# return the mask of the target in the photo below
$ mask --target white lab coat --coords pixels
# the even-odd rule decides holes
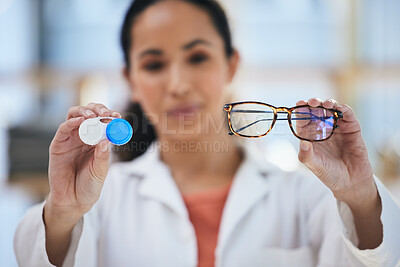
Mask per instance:
[[[285,172],[270,164],[257,161],[246,149],[245,158],[236,174],[223,212],[215,255],[215,267],[300,266],[395,266],[400,260],[400,208],[377,178],[376,182],[383,205],[381,218],[384,232],[383,242],[374,250],[360,250],[356,247],[358,241],[351,212],[347,205],[336,200],[331,192],[315,176],[299,172]],[[167,166],[159,159],[159,150],[153,144],[145,154],[132,162],[112,164],[100,198],[93,208],[74,227],[71,244],[63,266],[101,267],[105,266],[162,267],[195,267],[197,262],[197,249],[196,236],[183,200]],[[20,224],[15,236],[15,252],[20,266],[52,266],[48,260],[45,248],[45,232],[42,217],[43,203],[30,209]]]

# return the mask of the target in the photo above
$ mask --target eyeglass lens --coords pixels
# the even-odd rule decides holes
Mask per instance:
[[[334,114],[330,111],[326,109],[317,107],[303,107],[292,110],[291,117],[292,128],[295,133],[301,138],[309,140],[313,140],[317,141],[326,139],[332,134],[334,127]]]

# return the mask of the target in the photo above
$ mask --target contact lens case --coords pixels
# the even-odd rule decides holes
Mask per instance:
[[[129,142],[133,135],[133,131],[132,127],[129,122],[123,119],[110,117],[97,117],[88,119],[82,122],[79,128],[79,136],[82,141],[86,144],[91,145],[95,145],[99,143],[103,140],[108,139],[112,143],[116,145],[123,145]]]

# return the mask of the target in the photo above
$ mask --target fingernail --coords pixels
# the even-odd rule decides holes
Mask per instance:
[[[105,140],[104,139],[101,143],[101,150],[103,153],[108,151],[110,148],[111,143],[109,141]]]
[[[119,113],[117,112],[113,112],[112,115],[114,117],[120,117]]]
[[[94,114],[95,113],[90,110],[86,110],[85,113],[87,116],[90,116]]]
[[[100,109],[100,113],[103,114],[110,112],[105,108],[101,108],[103,109]]]
[[[305,151],[309,151],[310,149],[310,144],[308,142],[302,141],[300,144],[302,150]]]

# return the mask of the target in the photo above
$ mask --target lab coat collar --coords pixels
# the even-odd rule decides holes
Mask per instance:
[[[270,176],[277,168],[263,161],[259,161],[255,151],[243,146],[244,158],[235,175],[224,209],[220,226],[220,231],[218,239],[217,253],[219,254],[228,240],[230,235],[238,224],[244,218],[260,199],[267,195],[270,189]],[[164,204],[177,214],[188,219],[188,213],[180,192],[167,165],[161,161],[159,147],[153,143],[144,155],[136,160],[136,165],[132,161],[131,169],[133,172],[142,171],[143,178],[139,190],[139,194],[143,197],[156,200]]]
[[[274,172],[278,170],[278,169],[269,163],[257,160],[256,151],[253,150],[246,146],[244,149],[245,158],[235,175],[232,186],[227,199],[222,216],[219,233],[216,254],[217,255],[222,255],[222,251],[229,240],[229,238],[240,222],[263,197],[266,197],[271,188],[271,178]]]
[[[143,179],[139,188],[139,194],[143,197],[156,200],[165,205],[178,215],[187,218],[188,214],[187,210],[180,192],[173,178],[169,168],[161,159],[159,146],[154,141],[149,147],[144,155],[137,160],[141,159],[137,166],[131,166],[135,169],[143,171],[142,172]]]

